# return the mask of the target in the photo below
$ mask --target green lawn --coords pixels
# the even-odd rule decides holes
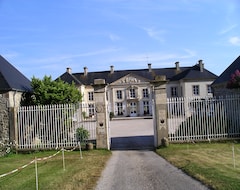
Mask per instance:
[[[225,143],[204,143],[182,144],[170,144],[169,147],[157,149],[157,153],[163,157],[171,163],[184,171],[195,178],[196,178],[214,189],[219,190],[240,190],[240,143],[227,142]],[[233,157],[233,151],[235,155]],[[234,146],[234,152],[233,150]]]
[[[53,158],[37,162],[38,176],[39,186],[39,190],[43,189],[54,190],[56,189],[61,190],[81,190],[92,189],[95,187],[97,180],[100,176],[106,162],[111,155],[111,152],[106,150],[93,150],[89,151],[83,151],[82,154],[83,158],[81,160],[79,151],[67,152],[64,153],[65,167],[65,172],[63,166],[63,159],[62,152],[58,154]],[[0,190],[18,190],[22,189],[27,190],[31,190],[36,189],[36,180],[35,163],[28,165],[27,167],[5,177],[0,178]],[[52,155],[58,151],[46,151],[42,152],[27,154],[11,154],[5,157],[0,157],[0,175],[18,168],[32,161],[35,157],[40,158],[47,157]]]

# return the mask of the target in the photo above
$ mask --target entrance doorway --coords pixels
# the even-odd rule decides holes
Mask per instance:
[[[137,115],[137,103],[135,102],[131,102],[130,105],[130,117],[136,117]]]
[[[111,129],[110,131],[111,141],[111,150],[154,150],[154,138],[153,119],[151,118],[141,118],[143,119],[127,118],[129,119],[124,119],[114,120],[110,121],[110,125]]]

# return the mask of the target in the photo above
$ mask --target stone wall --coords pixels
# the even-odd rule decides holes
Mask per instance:
[[[4,142],[9,141],[9,111],[7,105],[7,99],[3,98],[0,94],[0,142]]]
[[[7,99],[5,98],[0,94],[0,156],[6,153],[6,150],[5,150],[9,143],[9,110],[7,104]]]

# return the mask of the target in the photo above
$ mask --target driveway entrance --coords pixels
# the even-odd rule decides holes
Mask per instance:
[[[111,146],[111,150],[153,150],[154,148],[154,136],[153,123],[153,119],[149,119],[149,118],[145,119],[127,118],[128,119],[115,120],[111,121],[110,124]]]

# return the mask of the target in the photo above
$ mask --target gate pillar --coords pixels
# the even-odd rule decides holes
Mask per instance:
[[[166,76],[156,76],[155,80],[150,83],[153,85],[154,104],[153,107],[155,115],[154,122],[154,127],[155,147],[161,146],[165,139],[166,138],[168,138],[168,134],[167,117],[167,100],[166,85],[167,79],[166,81]]]
[[[109,125],[108,127],[109,122],[109,118],[107,106],[106,87],[105,80],[103,79],[96,79],[95,78],[93,88],[94,86],[94,97],[95,103],[97,124],[96,129],[96,148],[99,148],[110,149],[109,136],[109,129],[108,131]]]

